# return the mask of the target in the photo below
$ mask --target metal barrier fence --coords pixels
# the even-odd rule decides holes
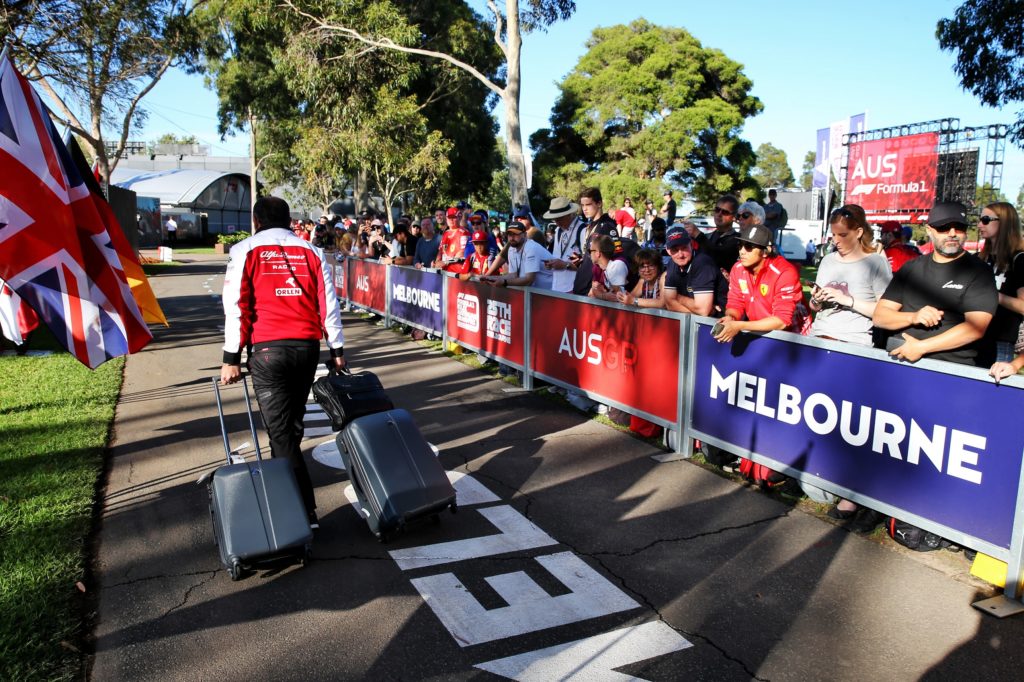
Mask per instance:
[[[742,334],[731,343],[720,344],[709,335],[715,319],[628,306],[578,296],[528,288],[501,288],[451,277],[439,271],[382,265],[374,261],[352,259],[332,266],[339,295],[353,305],[437,335],[522,371],[526,390],[539,380],[570,389],[675,431],[676,453],[690,457],[693,438],[726,449],[804,482],[915,525],[1008,563],[1005,596],[1020,600],[1024,547],[1024,390],[1024,379],[1015,376],[996,385],[983,369],[930,360],[910,364],[892,360],[884,351],[788,333]]]

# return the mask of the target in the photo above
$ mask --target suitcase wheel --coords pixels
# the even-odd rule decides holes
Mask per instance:
[[[299,554],[298,562],[301,567],[306,567],[309,563],[312,557],[312,550],[310,545],[306,545],[304,549],[300,555]]]
[[[237,581],[241,578],[243,574],[243,569],[238,559],[233,560],[231,565],[228,569],[228,571],[232,581]]]

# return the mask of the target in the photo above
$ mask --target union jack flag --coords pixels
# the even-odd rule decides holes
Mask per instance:
[[[93,369],[108,359],[140,350],[153,338],[142,317],[104,223],[81,176],[39,98],[6,54],[0,57],[0,179],[0,277],[30,306],[63,346],[85,365]]]

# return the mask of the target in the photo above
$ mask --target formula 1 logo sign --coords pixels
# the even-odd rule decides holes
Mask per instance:
[[[938,133],[919,134],[850,144],[847,170],[846,201],[863,206],[866,211],[897,210],[927,210],[934,204],[938,162]]]

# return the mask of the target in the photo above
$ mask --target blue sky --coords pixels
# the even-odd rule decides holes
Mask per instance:
[[[559,93],[555,83],[569,73],[585,50],[584,44],[595,27],[624,24],[641,17],[656,24],[684,27],[707,47],[716,47],[743,66],[765,108],[761,115],[748,120],[742,135],[755,146],[768,141],[786,152],[795,176],[799,176],[804,154],[815,147],[815,131],[856,113],[867,112],[868,129],[953,117],[959,118],[963,127],[1013,122],[1018,107],[1001,110],[984,107],[961,87],[952,69],[953,54],[940,52],[934,34],[938,19],[951,16],[959,3],[947,0],[863,0],[851,3],[792,0],[774,3],[631,0],[577,0],[577,11],[571,19],[524,38],[521,116],[524,142],[535,129],[546,127],[551,108]],[[154,139],[163,133],[192,133],[213,147],[214,154],[246,154],[247,138],[236,136],[221,143],[216,134],[216,98],[202,83],[202,79],[173,72],[144,101],[151,113],[143,139]],[[1002,189],[1012,202],[1024,182],[1024,151],[1007,144]],[[470,0],[483,14],[484,2]]]

